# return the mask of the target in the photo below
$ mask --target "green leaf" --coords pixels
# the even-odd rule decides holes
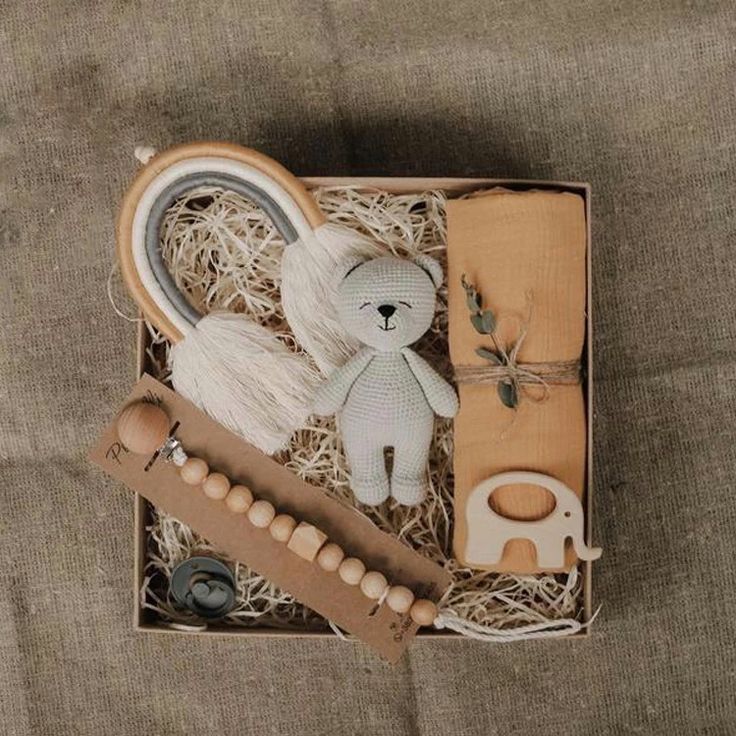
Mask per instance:
[[[487,334],[484,330],[482,315],[478,313],[471,315],[470,319],[472,324],[476,331],[480,334]]]
[[[463,274],[461,278],[461,284],[466,293],[466,302],[469,309],[472,313],[480,312],[482,305],[482,300],[481,296],[477,291],[474,285],[466,280],[465,274]]]
[[[487,311],[482,312],[482,323],[486,334],[491,334],[495,330],[496,326],[496,322],[494,314],[489,310],[485,310]]]
[[[507,407],[513,409],[518,405],[518,397],[515,385],[509,381],[504,381],[497,384],[497,389],[500,400]]]
[[[472,287],[466,290],[466,300],[468,308],[473,312],[478,312],[481,310],[482,300],[481,295]]]
[[[475,351],[477,355],[497,365],[502,365],[502,362],[499,356],[495,353],[485,348],[477,348]]]

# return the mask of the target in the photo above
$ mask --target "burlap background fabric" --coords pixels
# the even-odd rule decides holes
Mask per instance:
[[[734,640],[736,507],[732,479],[736,455],[734,268],[736,145],[736,7],[731,0],[620,2],[314,2],[307,0],[160,2],[30,0],[3,3],[0,13],[0,314],[0,457],[3,495],[0,558],[0,731],[12,734],[595,734],[732,733],[736,729]],[[468,642],[421,643],[393,670],[357,644],[300,640],[241,640],[134,634],[131,629],[132,499],[85,462],[84,452],[132,383],[133,327],[113,315],[105,297],[117,201],[135,169],[132,148],[143,141],[159,147],[199,138],[232,139],[266,151],[300,174],[488,175],[589,180],[594,188],[597,442],[595,539],[606,551],[596,570],[596,599],[605,606],[591,639],[491,646]]]

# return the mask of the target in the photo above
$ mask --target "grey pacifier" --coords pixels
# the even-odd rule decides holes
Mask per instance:
[[[175,601],[203,618],[214,619],[224,617],[235,605],[235,582],[233,574],[228,566],[216,559],[204,556],[196,556],[183,561],[176,566],[172,574],[170,588]]]

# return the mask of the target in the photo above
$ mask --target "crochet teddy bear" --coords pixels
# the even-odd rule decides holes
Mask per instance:
[[[408,347],[419,339],[430,327],[435,311],[436,289],[442,284],[442,267],[429,256],[420,255],[412,261],[391,257],[351,263],[337,289],[337,313],[342,325],[364,345],[348,362],[334,371],[318,388],[314,404],[315,413],[325,417],[339,412],[342,437],[351,471],[351,485],[357,499],[364,504],[378,505],[392,495],[400,504],[413,505],[423,501],[427,490],[426,467],[433,430],[434,414],[450,418],[458,412],[457,393],[427,362]],[[384,451],[388,446],[394,449],[393,466],[390,482],[386,470]]]

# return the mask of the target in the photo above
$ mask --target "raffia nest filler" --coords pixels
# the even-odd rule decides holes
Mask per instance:
[[[583,627],[582,577],[576,566],[567,574],[517,575],[482,572],[460,567],[452,555],[453,434],[451,421],[437,420],[430,458],[431,487],[426,501],[418,507],[403,507],[390,500],[379,508],[359,507],[376,525],[450,571],[454,582],[441,604],[451,612],[483,627],[498,641],[567,635]],[[164,258],[176,281],[205,312],[217,309],[244,312],[281,335],[294,350],[300,350],[286,324],[279,297],[280,265],[283,242],[264,212],[237,194],[212,187],[201,187],[190,192],[169,209],[161,232]],[[239,562],[224,558],[214,547],[176,519],[153,508],[148,537],[144,582],[140,594],[141,605],[153,612],[161,624],[183,629],[206,628],[202,620],[177,606],[169,592],[169,582],[175,565],[196,553],[218,557],[233,567],[237,583],[236,606],[219,624],[231,627],[258,627],[308,631],[338,630],[330,623]],[[342,186],[317,188],[312,192],[329,220],[351,226],[385,244],[386,252],[405,257],[424,252],[446,264],[446,195],[438,190],[400,196],[373,189]],[[274,458],[305,480],[352,504],[347,466],[334,420],[313,418],[293,435],[288,448]],[[434,325],[416,348],[450,378],[447,344],[446,291],[440,290]],[[150,368],[159,380],[167,381],[168,342],[147,324],[150,335],[148,354]]]

